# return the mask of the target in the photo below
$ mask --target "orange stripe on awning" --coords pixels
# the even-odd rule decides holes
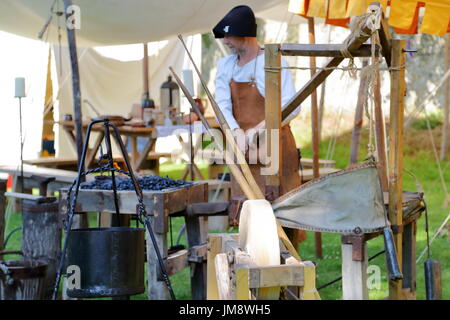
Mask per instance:
[[[413,19],[409,28],[405,29],[398,28],[394,28],[394,31],[399,34],[417,34],[418,30],[419,14],[420,6],[422,5],[417,4],[413,18]]]

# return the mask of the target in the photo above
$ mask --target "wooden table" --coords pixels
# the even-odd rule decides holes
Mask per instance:
[[[157,127],[134,127],[130,125],[117,126],[120,135],[126,137],[126,142],[130,138],[131,146],[131,152],[130,159],[132,167],[136,171],[142,169],[144,164],[152,150],[154,149],[155,143],[158,137],[164,137],[159,134]],[[98,132],[98,135],[95,140],[93,147],[89,148],[86,159],[86,164],[89,165],[93,162],[104,137],[104,129],[102,125],[97,125],[92,127],[92,132]],[[76,153],[76,147],[75,128],[74,121],[57,121],[56,123],[60,125],[67,136],[75,153]],[[180,135],[175,134],[180,142],[184,152],[189,155],[189,142],[184,141]],[[138,152],[138,146],[137,137],[143,137],[147,139],[146,143],[142,152]],[[214,118],[208,118],[207,120],[212,128],[217,128],[218,125]],[[194,154],[201,146],[201,139],[195,143]],[[202,178],[199,169],[194,165],[194,169],[198,176]],[[82,124],[85,131],[90,123],[86,122]],[[170,156],[168,153],[164,153],[160,156]],[[188,168],[184,171],[187,172]]]
[[[157,139],[155,128],[139,127],[134,127],[130,125],[126,125],[117,127],[120,135],[122,135],[131,140],[131,154],[130,158],[131,164],[134,170],[138,170],[142,168],[143,164]],[[93,162],[103,140],[104,136],[104,127],[101,125],[96,125],[92,127],[92,131],[99,133],[95,140],[93,147],[88,149],[86,160],[87,167]],[[57,124],[61,125],[63,130],[71,143],[72,148],[76,153],[76,140],[74,132],[75,128],[74,121],[58,121]],[[137,137],[144,137],[148,138],[145,146],[142,152],[137,151]],[[86,130],[90,122],[83,122],[83,129]],[[104,150],[105,154],[106,150]]]

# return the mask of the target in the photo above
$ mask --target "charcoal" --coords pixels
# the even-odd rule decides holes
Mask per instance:
[[[187,181],[170,179],[171,178],[151,175],[146,175],[137,177],[138,183],[142,190],[147,190],[158,191],[167,189],[180,188],[187,186],[192,185],[192,182]],[[96,176],[95,180],[87,182],[81,184],[80,188],[83,189],[106,190],[112,190],[112,180],[110,176],[103,175],[101,176]],[[116,186],[117,190],[134,190],[134,186],[132,182],[131,178],[124,176],[116,176]]]

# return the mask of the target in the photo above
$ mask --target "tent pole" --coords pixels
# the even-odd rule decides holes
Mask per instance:
[[[75,13],[73,12],[68,12],[72,4],[72,0],[64,0],[64,8],[66,19],[66,26],[68,41],[70,55],[72,75],[73,103],[76,137],[76,141],[77,153],[78,165],[80,165],[83,146],[82,116],[81,105],[81,101],[80,78],[78,64],[77,49],[76,44],[75,29],[72,25],[68,23],[69,18]],[[81,169],[84,171],[85,167]]]
[[[77,50],[75,32],[75,27],[67,21],[72,18],[74,11],[70,11],[70,7],[72,6],[72,0],[64,0],[64,9],[66,20],[66,26],[69,49],[70,55],[72,75],[73,105],[76,138],[77,158],[78,168],[82,163],[83,141],[83,127],[82,120],[81,101],[80,78],[78,64]],[[88,218],[86,213],[81,213],[76,215],[74,222],[74,228],[84,228],[88,227]],[[80,176],[81,183],[85,181],[85,176]],[[85,171],[84,164],[80,171]]]

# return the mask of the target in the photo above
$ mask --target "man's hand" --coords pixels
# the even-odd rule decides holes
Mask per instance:
[[[247,137],[243,129],[239,128],[237,128],[232,130],[232,133],[235,138],[236,143],[239,148],[244,155],[245,155],[247,150],[248,150],[248,144]]]
[[[260,130],[261,130],[265,128],[265,121],[263,121],[259,123],[259,124],[252,128],[247,130],[245,134],[246,134],[246,141],[248,141],[248,149],[254,150],[258,148],[258,138]]]

